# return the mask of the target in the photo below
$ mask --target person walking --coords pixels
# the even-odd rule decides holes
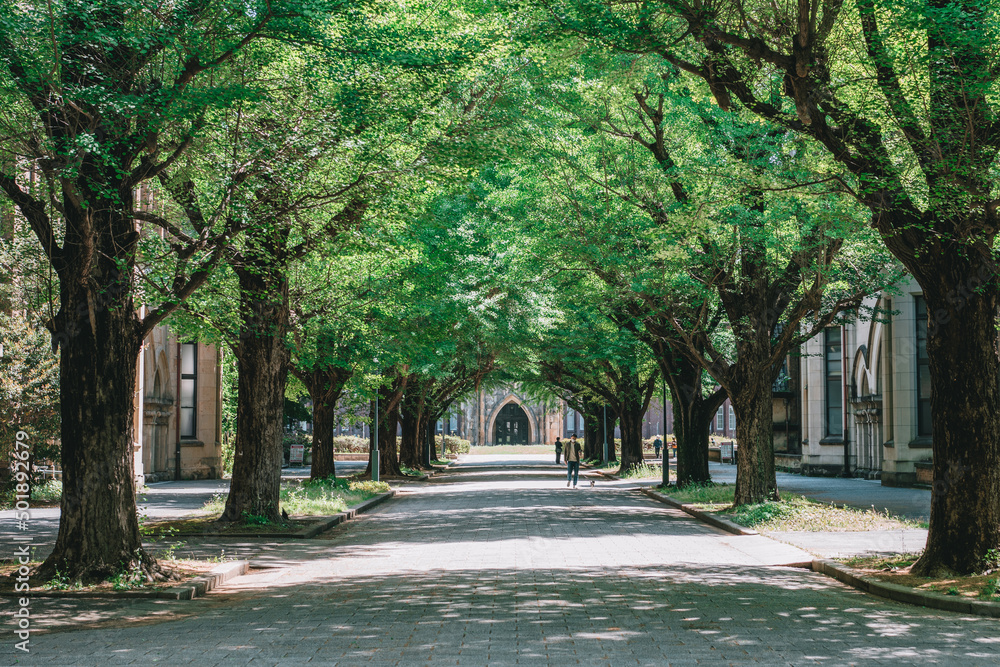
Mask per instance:
[[[656,459],[660,459],[660,450],[662,446],[662,441],[658,435],[653,443],[654,449],[654,455]]]
[[[557,436],[555,443],[555,462],[557,465],[560,464],[563,447],[560,437]]]
[[[582,448],[577,439],[576,434],[573,434],[569,442],[566,447],[565,459],[567,464],[567,487],[570,487],[571,483],[573,488],[577,488],[581,455],[582,455]]]

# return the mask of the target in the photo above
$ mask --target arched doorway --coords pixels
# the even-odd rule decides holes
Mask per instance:
[[[493,442],[497,445],[528,445],[530,440],[530,423],[527,415],[518,404],[511,402],[504,406],[496,416]]]

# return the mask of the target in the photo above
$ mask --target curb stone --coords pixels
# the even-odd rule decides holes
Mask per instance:
[[[684,504],[666,495],[648,488],[642,488],[641,492],[653,499],[674,507],[706,523],[735,535],[760,535],[757,531],[742,526],[714,514],[697,509],[691,504]]]
[[[902,603],[958,613],[996,618],[1000,618],[1000,603],[948,595],[927,591],[922,591],[898,584],[882,581],[874,577],[862,574],[838,562],[827,559],[815,559],[810,563],[795,564],[835,579],[860,591]],[[709,513],[697,509],[651,489],[645,488],[641,492],[652,498],[681,510],[705,522],[737,535],[758,535],[759,533]]]
[[[927,591],[920,591],[909,587],[882,581],[874,577],[862,574],[838,562],[827,559],[814,559],[811,565],[812,570],[838,580],[861,591],[903,603],[947,611],[996,618],[1000,618],[1000,603],[948,595]]]
[[[231,579],[246,574],[249,569],[249,562],[244,560],[221,563],[209,572],[172,587],[155,590],[93,591],[34,590],[27,594],[32,598],[102,598],[109,599],[132,598],[181,600],[193,600],[220,586]],[[24,597],[26,593],[0,593],[0,597]]]

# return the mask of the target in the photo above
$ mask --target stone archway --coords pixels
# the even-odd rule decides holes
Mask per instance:
[[[493,440],[496,445],[525,445],[530,444],[530,425],[527,415],[523,409],[515,403],[511,402],[502,408],[494,421]]]
[[[159,348],[154,356],[152,389],[151,393],[144,397],[144,419],[143,423],[144,435],[144,475],[147,482],[173,478],[170,472],[170,449],[168,441],[169,423],[175,412],[173,408],[174,401],[170,387],[170,374],[168,358],[163,348]]]
[[[510,428],[506,422],[515,420],[501,416],[507,414],[517,419],[518,427],[519,444],[530,444],[537,440],[538,431],[536,421],[532,412],[516,396],[508,395],[505,399],[499,402],[490,415],[486,431],[487,445],[506,444],[514,444],[506,442],[502,443],[497,441],[498,423],[502,418],[504,423],[503,430],[508,432]],[[522,433],[525,419],[527,423],[526,432]],[[519,415],[514,409],[521,411]],[[508,413],[503,412],[508,409]]]

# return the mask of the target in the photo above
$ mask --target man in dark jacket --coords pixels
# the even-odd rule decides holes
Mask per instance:
[[[566,453],[565,457],[567,465],[567,488],[572,483],[572,488],[577,488],[577,484],[579,472],[580,461],[582,457],[582,448],[577,439],[576,434],[573,434],[566,448]]]

